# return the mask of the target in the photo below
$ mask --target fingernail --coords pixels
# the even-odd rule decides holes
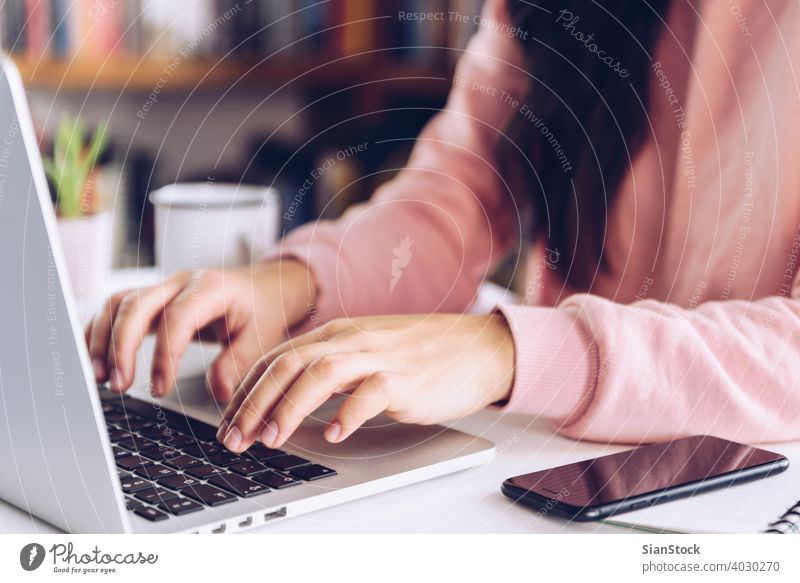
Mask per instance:
[[[279,433],[277,424],[274,420],[270,420],[267,424],[261,435],[261,440],[263,444],[269,447],[273,445],[277,438]]]
[[[164,388],[163,378],[158,374],[154,374],[151,378],[151,389],[152,393],[156,396],[162,396]]]
[[[230,450],[238,449],[242,441],[242,436],[241,432],[238,427],[234,426],[230,428],[225,437],[223,442],[226,447]]]
[[[227,421],[223,420],[220,425],[218,431],[216,435],[216,440],[221,443],[228,430],[229,425]]]
[[[333,443],[337,443],[342,431],[341,424],[335,422],[330,424],[327,428],[324,433],[324,437],[328,442]]]
[[[120,394],[123,390],[124,382],[124,378],[122,372],[115,368],[111,370],[110,381],[111,390]]]
[[[96,381],[100,382],[106,380],[106,367],[104,362],[98,358],[94,358],[92,362],[93,369]]]

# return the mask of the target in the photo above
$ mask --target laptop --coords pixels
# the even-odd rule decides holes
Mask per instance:
[[[95,383],[59,245],[56,222],[22,82],[13,62],[0,56],[0,273],[4,282],[0,286],[0,498],[65,531],[77,533],[221,533],[248,529],[485,463],[495,457],[492,443],[442,426],[411,426],[378,417],[339,446],[323,441],[323,415],[311,416],[281,451],[255,445],[242,455],[233,455],[215,441],[216,427],[157,401],[114,395]]]

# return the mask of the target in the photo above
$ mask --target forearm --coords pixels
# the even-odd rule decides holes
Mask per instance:
[[[799,438],[800,393],[794,385],[800,374],[800,304],[794,299],[772,297],[753,302],[710,302],[690,311],[671,304],[648,301],[626,306],[596,296],[580,295],[568,299],[557,308],[515,308],[509,318],[518,352],[516,377],[508,409],[553,418],[562,433],[575,438],[628,443],[663,440],[693,434],[711,434],[747,442],[786,440]]]
[[[514,202],[499,171],[496,150],[504,128],[516,110],[498,98],[459,82],[452,87],[446,107],[431,119],[415,143],[409,162],[394,179],[381,186],[369,202],[351,209],[337,221],[323,221],[298,228],[269,253],[273,256],[290,257],[308,265],[319,287],[315,305],[320,322],[344,316],[444,311],[459,312],[469,306],[488,271],[519,237],[520,223]],[[518,97],[524,94],[529,79],[521,72],[522,54],[517,42],[492,27],[482,27],[470,42],[456,70],[460,81],[478,80],[496,89]],[[491,0],[485,3],[484,14],[488,21],[504,22],[508,17],[504,0]]]

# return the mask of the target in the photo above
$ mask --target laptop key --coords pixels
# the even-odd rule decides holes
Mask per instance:
[[[130,432],[123,430],[113,426],[108,426],[108,432],[110,440],[115,443],[121,440],[126,439],[131,437]]]
[[[167,500],[177,497],[177,494],[166,489],[156,486],[140,490],[134,493],[135,497],[144,502],[154,505]]]
[[[247,461],[244,457],[228,452],[225,452],[217,454],[208,457],[208,461],[215,465],[225,467],[235,464],[240,462]]]
[[[202,505],[187,498],[180,498],[180,497],[162,502],[158,505],[161,509],[174,515],[182,515],[201,510],[204,509]]]
[[[152,440],[160,442],[162,444],[171,448],[182,448],[194,444],[195,440],[189,436],[178,433],[163,424],[144,428],[139,430],[140,435]]]
[[[120,458],[129,456],[130,454],[131,453],[126,450],[116,446],[112,446],[112,452],[115,459],[119,459]]]
[[[175,471],[165,466],[156,463],[155,465],[142,467],[136,470],[136,474],[144,478],[151,480],[157,480],[161,478],[168,477],[176,474]]]
[[[228,491],[238,496],[246,498],[269,492],[269,487],[232,473],[226,474],[212,477],[207,481],[211,484]]]
[[[306,481],[312,481],[327,477],[337,475],[336,471],[321,465],[315,464],[310,464],[312,465],[302,466],[289,471],[291,475]]]
[[[281,450],[268,448],[262,444],[255,444],[245,451],[245,454],[259,461],[264,461],[271,458],[286,455],[286,452]]]
[[[279,470],[286,471],[304,465],[311,464],[310,461],[295,455],[285,455],[272,458],[265,461],[266,464]]]
[[[120,480],[121,485],[124,493],[132,493],[136,491],[152,486],[150,482],[139,477],[133,476],[129,476]]]
[[[163,463],[175,469],[182,470],[194,466],[202,464],[203,462],[196,458],[186,455],[180,455],[176,457],[165,457]]]
[[[185,473],[193,477],[204,480],[214,476],[225,474],[225,470],[208,464],[204,464],[199,466],[194,466],[185,470]]]
[[[133,510],[134,513],[148,520],[155,522],[165,520],[169,518],[169,516],[163,512],[155,508],[145,506],[141,506]]]
[[[195,444],[196,440],[192,437],[174,432],[171,435],[163,437],[160,442],[173,448],[180,449]]]
[[[125,502],[127,510],[132,511],[136,509],[137,508],[142,507],[142,503],[132,498],[126,496],[125,498]]]
[[[123,425],[127,422],[127,417],[125,413],[117,411],[112,411],[104,415],[107,423]]]
[[[115,424],[122,429],[127,431],[134,432],[138,430],[138,428],[143,428],[142,425],[146,423],[146,420],[136,416],[132,416],[128,415],[124,419],[120,421],[116,421]]]
[[[169,429],[164,425],[156,425],[139,430],[139,433],[143,436],[149,439],[157,441],[161,441],[169,437]]]
[[[152,462],[141,457],[137,455],[129,455],[129,456],[117,459],[116,462],[118,466],[129,471],[133,471],[143,466],[152,465]]]
[[[212,507],[231,502],[237,500],[236,496],[207,484],[200,484],[188,487],[181,490],[182,494],[201,503]]]
[[[148,439],[138,436],[132,436],[118,442],[117,445],[130,451],[138,452],[156,446],[156,443]]]
[[[256,461],[243,461],[229,466],[228,469],[242,476],[249,477],[268,470],[269,468]]]
[[[157,423],[154,421],[142,418],[138,418],[136,419],[128,419],[126,427],[133,431],[137,431],[137,432],[153,427],[157,426]]]
[[[157,483],[165,487],[177,490],[200,483],[200,480],[183,474],[177,474],[159,479]]]
[[[200,458],[205,458],[212,455],[218,454],[223,452],[223,450],[213,445],[204,443],[196,443],[196,444],[182,448],[182,451],[188,455]]]
[[[140,451],[139,454],[153,461],[162,461],[167,458],[172,457],[177,457],[182,454],[178,451],[163,445],[157,445]]]
[[[301,484],[302,482],[290,476],[276,472],[268,471],[254,477],[253,480],[270,488],[275,489],[281,489]]]

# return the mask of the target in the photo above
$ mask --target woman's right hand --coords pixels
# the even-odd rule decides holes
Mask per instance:
[[[291,260],[259,263],[238,269],[177,272],[157,286],[120,292],[112,296],[86,328],[86,336],[96,380],[109,383],[111,390],[122,394],[133,383],[136,354],[146,334],[152,332],[156,335],[152,366],[151,381],[153,393],[162,397],[172,388],[176,380],[179,362],[190,342],[198,337],[217,340],[224,348],[208,371],[208,386],[214,398],[221,402],[227,402],[240,381],[261,356],[283,341],[287,329],[305,319],[316,296],[312,275],[302,263]]]

